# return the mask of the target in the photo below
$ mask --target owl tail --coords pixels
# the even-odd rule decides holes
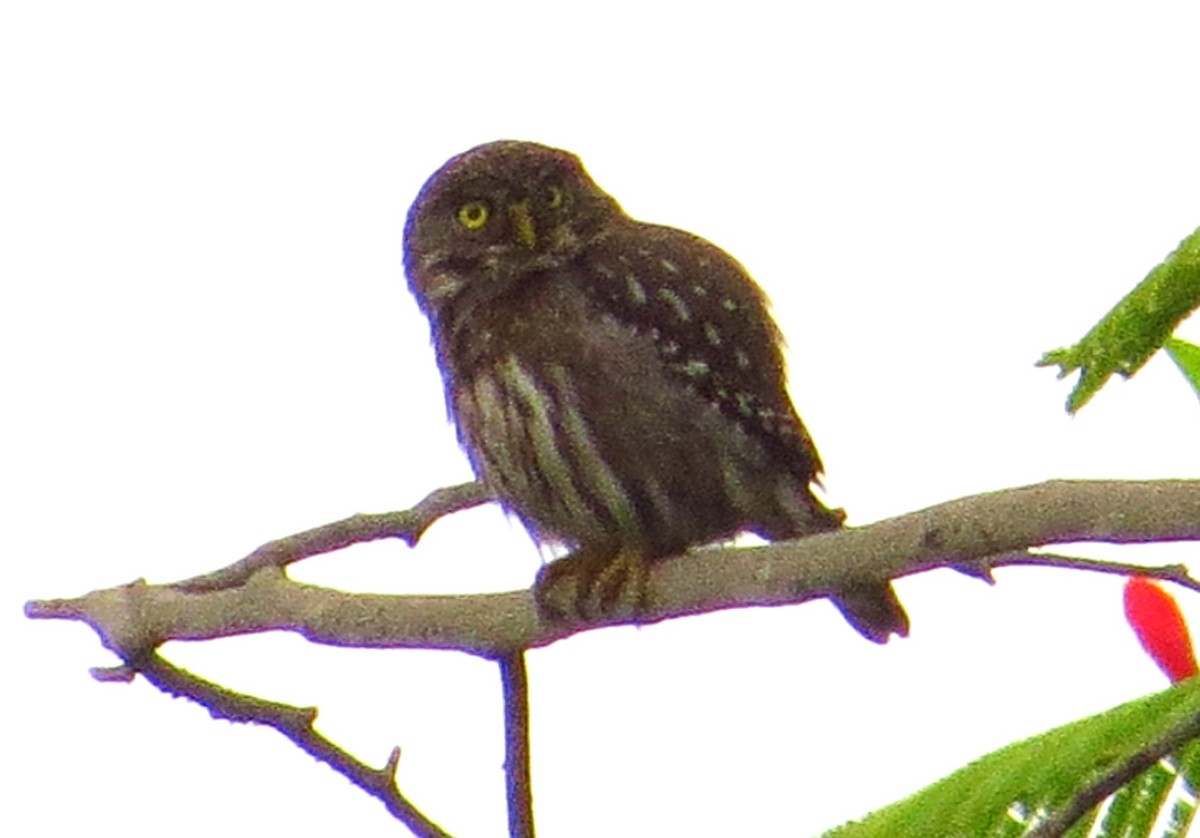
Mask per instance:
[[[893,634],[905,638],[909,632],[909,619],[892,585],[887,580],[880,582],[856,582],[841,589],[829,597],[852,627],[869,640],[882,644],[887,642]],[[794,515],[788,520],[759,530],[760,534],[773,541],[838,529],[844,526],[845,514],[842,509],[829,509],[806,489],[803,496],[803,511],[801,515]]]
[[[893,634],[906,638],[909,632],[909,619],[892,585],[888,582],[859,584],[841,590],[830,598],[845,618],[858,632],[871,641],[882,644],[887,642]]]

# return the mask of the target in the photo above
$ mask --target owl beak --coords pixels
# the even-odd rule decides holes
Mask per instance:
[[[515,234],[516,239],[520,245],[531,249],[536,245],[537,237],[536,232],[527,202],[521,201],[509,205],[508,210]]]

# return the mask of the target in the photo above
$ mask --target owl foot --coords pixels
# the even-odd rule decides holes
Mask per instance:
[[[534,586],[534,596],[540,616],[551,623],[587,622],[626,615],[637,615],[645,611],[648,598],[648,568],[642,555],[634,550],[624,549],[616,552],[580,551],[545,565],[539,573]]]

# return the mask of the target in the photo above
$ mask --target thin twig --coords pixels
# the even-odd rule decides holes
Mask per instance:
[[[532,799],[531,766],[529,743],[529,713],[527,669],[523,650],[519,650],[498,657],[503,691],[505,726],[505,762],[509,831],[510,838],[534,838],[535,834]]]
[[[432,822],[401,794],[396,785],[395,777],[400,754],[399,748],[394,748],[385,766],[379,770],[366,765],[315,731],[313,724],[317,715],[315,708],[302,708],[244,695],[204,680],[173,665],[151,651],[128,665],[161,690],[171,695],[186,697],[206,707],[214,718],[237,722],[259,724],[274,728],[311,756],[325,763],[359,787],[382,802],[390,814],[403,823],[419,838],[450,838],[449,834]]]
[[[1033,829],[1025,838],[1060,838],[1082,817],[1119,789],[1190,741],[1200,737],[1200,717],[1192,717],[1173,728],[1161,737],[1117,764],[1094,782],[1078,792],[1061,808],[1057,810]]]
[[[1162,565],[1151,568],[1139,564],[1096,559],[1039,551],[1010,551],[987,557],[970,566],[953,565],[956,570],[994,582],[989,571],[999,567],[1047,567],[1095,572],[1122,576],[1151,575],[1158,581],[1169,582],[1200,593],[1200,582],[1191,576],[1186,566],[1181,564]]]
[[[194,593],[227,589],[242,584],[258,571],[268,567],[282,568],[288,564],[362,543],[388,538],[399,538],[413,547],[427,528],[440,517],[491,501],[492,497],[480,483],[472,482],[435,490],[410,509],[380,514],[358,514],[342,520],[269,542],[233,564],[214,572],[174,583],[177,589]]]

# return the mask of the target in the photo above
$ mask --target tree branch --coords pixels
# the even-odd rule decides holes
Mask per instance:
[[[1200,539],[1200,481],[1057,481],[963,498],[870,525],[760,547],[700,549],[653,565],[649,573],[646,608],[639,614],[621,613],[585,623],[547,625],[540,620],[530,591],[454,596],[411,596],[352,594],[290,581],[280,568],[292,561],[364,541],[390,537],[414,540],[437,514],[479,504],[487,497],[475,483],[433,494],[414,509],[382,516],[358,516],[265,545],[231,567],[175,585],[152,586],[140,581],[70,599],[27,602],[30,618],[82,620],[95,628],[105,645],[126,660],[169,639],[195,640],[274,630],[294,631],[317,643],[356,647],[454,649],[494,659],[516,650],[546,645],[571,634],[604,625],[643,623],[729,608],[794,604],[829,595],[853,582],[889,579],[947,566],[989,580],[992,568],[1011,565],[1051,566],[1153,576],[1200,591],[1200,586],[1180,565],[1159,568],[1024,552],[1027,548],[1056,543],[1088,541],[1131,543]]]
[[[274,728],[311,756],[327,764],[369,794],[381,801],[390,813],[409,828],[419,838],[450,838],[450,836],[413,806],[397,789],[395,777],[400,755],[400,748],[394,748],[384,768],[376,769],[363,763],[322,736],[313,727],[317,714],[316,708],[302,708],[244,695],[204,680],[170,664],[154,652],[147,652],[128,662],[122,669],[136,671],[161,690],[171,695],[188,698],[206,707],[214,718],[236,722],[260,724]]]
[[[314,731],[315,711],[252,698],[211,684],[165,662],[153,649],[169,639],[205,639],[272,630],[294,631],[317,643],[356,647],[457,649],[499,661],[505,695],[507,776],[511,835],[533,838],[528,732],[528,696],[523,651],[601,625],[650,622],[727,608],[792,604],[830,595],[854,583],[882,581],[946,566],[991,582],[993,568],[1013,565],[1048,566],[1155,577],[1200,591],[1200,584],[1179,564],[1155,568],[1027,551],[1046,544],[1087,541],[1127,543],[1200,539],[1200,481],[1143,481],[1058,481],[964,498],[874,524],[761,547],[700,549],[651,566],[642,610],[571,625],[549,625],[541,622],[530,591],[454,596],[395,596],[352,594],[291,581],[283,569],[292,562],[367,541],[397,537],[412,545],[438,517],[488,501],[489,496],[479,484],[465,484],[433,492],[413,509],[380,515],[360,515],[271,542],[226,568],[172,585],[152,586],[142,581],[69,599],[28,602],[25,614],[35,619],[76,619],[88,623],[125,664],[92,672],[99,680],[128,680],[139,672],[162,690],[203,703],[216,717],[269,725],[382,801],[391,813],[421,836],[444,836],[444,832],[415,809],[394,786],[398,749],[382,770],[366,766]],[[1124,776],[1112,776],[1097,795]]]
[[[411,509],[381,514],[360,514],[267,543],[236,563],[220,570],[175,583],[173,587],[195,593],[232,588],[242,584],[258,571],[267,568],[280,568],[302,559],[331,552],[360,543],[389,538],[399,538],[413,547],[427,528],[439,518],[491,501],[492,497],[480,483],[472,482],[439,489],[432,492]]]
[[[510,838],[535,838],[532,798],[531,769],[529,742],[529,710],[527,669],[523,651],[517,651],[499,658],[505,713],[505,770],[507,790],[508,817]]]

